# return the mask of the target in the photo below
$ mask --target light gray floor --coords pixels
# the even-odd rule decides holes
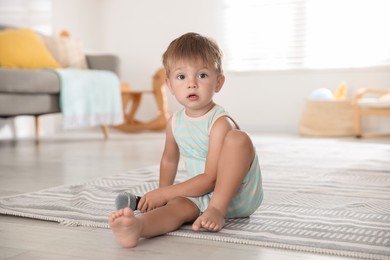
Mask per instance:
[[[5,196],[34,191],[61,185],[85,181],[134,169],[158,164],[164,146],[164,133],[124,134],[111,129],[109,140],[104,141],[101,132],[96,130],[88,131],[71,131],[43,138],[38,142],[31,140],[14,140],[0,141],[0,196]],[[308,254],[306,253],[234,244],[166,236],[141,241],[135,249],[122,249],[116,242],[110,230],[78,227],[67,227],[54,223],[36,220],[0,215],[0,259],[142,259],[229,259],[269,259],[273,260],[312,259],[316,260],[337,259],[334,257]],[[255,135],[261,138],[264,135]]]

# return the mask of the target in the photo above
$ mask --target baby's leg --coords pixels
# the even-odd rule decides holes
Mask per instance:
[[[138,216],[135,216],[133,211],[129,208],[125,208],[114,213],[109,217],[109,225],[119,243],[124,247],[135,247],[142,236],[146,238],[161,235],[175,230],[179,228],[184,224],[188,222],[194,221],[199,214],[199,210],[193,202],[185,198],[175,198],[164,206],[155,209]]]
[[[213,196],[207,209],[193,224],[193,229],[198,230],[202,228],[212,231],[218,231],[222,229],[225,224],[224,216],[226,215],[228,206],[232,200],[234,198],[249,170],[255,154],[253,145],[251,140],[247,134],[239,130],[232,130],[226,135],[219,159],[217,173],[217,178]]]

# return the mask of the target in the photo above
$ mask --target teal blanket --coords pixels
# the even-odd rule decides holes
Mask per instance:
[[[67,129],[98,126],[103,125],[114,125],[123,123],[123,116],[122,103],[119,78],[113,73],[108,71],[94,70],[64,69],[54,69],[61,81],[60,102],[61,111],[64,117],[64,128]]]

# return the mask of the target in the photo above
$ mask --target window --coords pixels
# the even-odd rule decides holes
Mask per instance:
[[[267,70],[338,68],[366,67],[386,65],[390,65],[390,34],[388,30],[390,23],[390,16],[386,13],[390,8],[390,1],[384,0],[244,0],[240,1],[232,0],[225,0],[224,18],[225,22],[224,35],[221,44],[225,52],[226,70],[240,71]]]
[[[0,0],[0,24],[10,26],[21,27],[25,28],[27,27],[31,28],[36,31],[46,34],[52,34],[51,17],[51,0]]]

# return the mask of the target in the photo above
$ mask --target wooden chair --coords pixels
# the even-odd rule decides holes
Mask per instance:
[[[363,133],[362,124],[362,116],[390,116],[390,102],[380,102],[380,97],[386,95],[390,95],[390,89],[369,89],[364,88],[359,90],[354,99],[354,107],[355,111],[354,120],[354,129],[356,137],[390,137],[390,133]],[[368,95],[375,95],[377,98],[367,98]]]
[[[138,132],[148,130],[157,131],[165,129],[167,121],[169,117],[165,87],[165,83],[166,75],[165,69],[161,68],[153,75],[152,90],[150,91],[133,91],[127,83],[122,83],[122,98],[124,115],[125,123],[123,124],[114,126],[116,129],[127,132]],[[157,114],[155,118],[148,122],[144,122],[140,121],[135,118],[136,113],[141,103],[144,94],[150,94],[154,95],[156,101],[157,107]],[[127,109],[130,104],[131,108],[128,113]]]

